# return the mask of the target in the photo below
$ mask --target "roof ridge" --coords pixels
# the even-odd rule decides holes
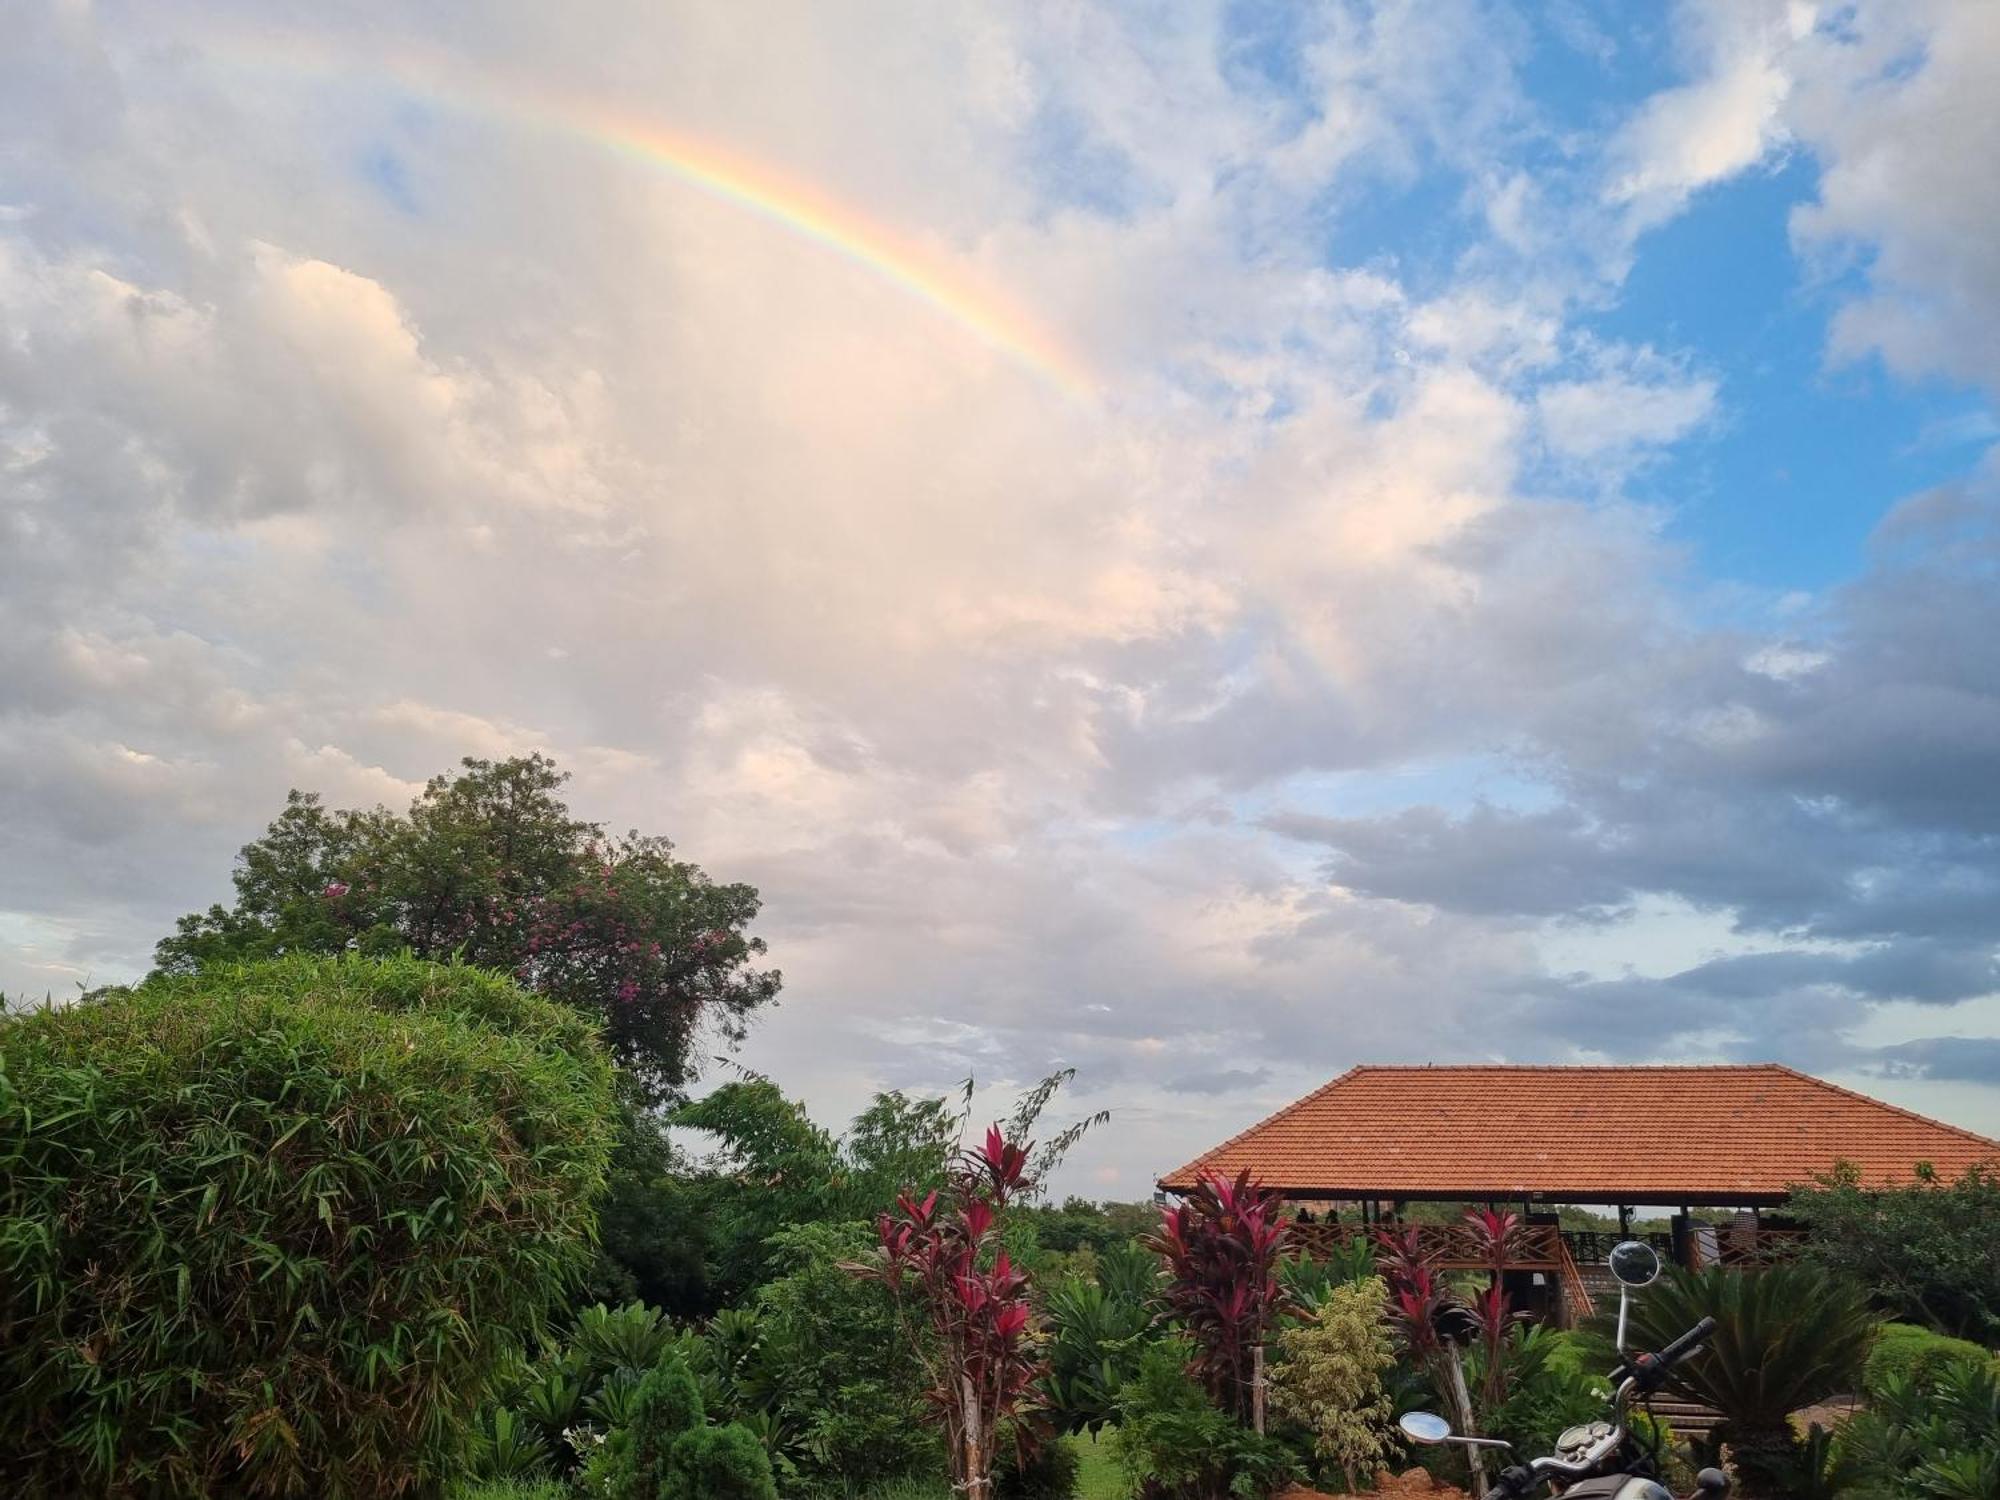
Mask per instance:
[[[2000,1141],[1946,1121],[1937,1119],[1877,1097],[1775,1062],[1769,1066],[1789,1076],[1856,1100],[1871,1104],[1920,1123],[1958,1135],[1980,1145],[2000,1149]]]

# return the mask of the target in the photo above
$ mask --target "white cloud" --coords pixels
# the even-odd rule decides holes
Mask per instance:
[[[1705,637],[1682,620],[1651,520],[1618,493],[1636,463],[1718,418],[1716,382],[1674,355],[1589,345],[1567,320],[1604,286],[1585,254],[1603,212],[1515,158],[1545,144],[1513,77],[1523,27],[1482,7],[1330,7],[1306,17],[1286,83],[1228,51],[1220,8],[1184,7],[1157,26],[1100,6],[977,12],[888,4],[795,7],[748,31],[737,6],[490,7],[474,25],[412,12],[351,45],[341,11],[301,16],[320,41],[293,47],[259,8],[49,12],[12,39],[38,82],[1,93],[0,246],[0,895],[28,976],[134,970],[175,915],[226,894],[230,854],[302,784],[341,804],[399,803],[458,756],[546,748],[575,770],[580,815],[669,835],[719,876],[758,883],[788,996],[749,1054],[834,1117],[871,1087],[1073,1064],[1125,1114],[1113,1156],[1080,1162],[1135,1187],[1250,1106],[1172,1085],[1241,1071],[1270,1104],[1355,1057],[1495,1046],[1494,1018],[1547,978],[1530,924],[1342,890],[1248,805],[1300,782],[1557,744],[1580,779],[1642,755],[1663,722],[1722,724],[1750,678],[1777,692],[1817,680],[1802,646]],[[1101,387],[1081,402],[881,271],[548,120],[549,102],[577,99],[759,159],[1059,330]],[[1794,36],[1782,16],[1755,29],[1753,78],[1712,38],[1688,94],[1655,101],[1626,138],[1630,214],[1656,214],[1779,140]],[[1328,222],[1440,160],[1465,173],[1491,234],[1417,291],[1396,264],[1323,265]],[[438,53],[488,82],[473,110],[419,84]],[[1528,498],[1521,475],[1552,455],[1587,505]]]

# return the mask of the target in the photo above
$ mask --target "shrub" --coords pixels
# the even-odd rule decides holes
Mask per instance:
[[[1018,1446],[1007,1447],[995,1469],[994,1488],[996,1500],[1072,1500],[1078,1490],[1081,1461],[1076,1449],[1069,1442],[1051,1439],[1037,1443],[1024,1455]]]
[[[1394,1452],[1390,1433],[1391,1401],[1382,1384],[1382,1372],[1396,1363],[1386,1323],[1386,1289],[1378,1279],[1335,1286],[1325,1293],[1312,1320],[1286,1329],[1278,1337],[1278,1358],[1270,1375],[1270,1401],[1274,1413],[1309,1430],[1315,1457],[1340,1472],[1350,1492],[1358,1487],[1359,1475]]]
[[[0,1102],[0,1373],[1,1487],[17,1495],[390,1495],[433,1486],[451,1473],[487,1384],[536,1335],[589,1254],[592,1209],[610,1147],[612,1074],[586,1020],[493,974],[404,958],[379,961],[297,958],[169,979],[0,1023],[0,1054],[13,1087]]]
[[[1882,1325],[1868,1354],[1862,1380],[1863,1389],[1871,1395],[1881,1390],[1891,1378],[1898,1378],[1926,1386],[1948,1364],[1963,1362],[1985,1365],[1996,1358],[1978,1344],[1942,1335],[1915,1325],[1891,1323]]]
[[[847,1494],[882,1479],[942,1467],[940,1445],[925,1406],[923,1370],[901,1342],[888,1288],[840,1269],[864,1253],[868,1235],[860,1225],[803,1225],[773,1237],[781,1274],[756,1293],[760,1333],[758,1362],[772,1377],[739,1389],[743,1403],[732,1414],[744,1420],[752,1409],[768,1413],[777,1421],[802,1478],[811,1484]]]
[[[1839,1469],[1855,1493],[1891,1496],[1898,1500],[1989,1500],[2000,1493],[2000,1366],[1954,1360],[1939,1363],[1922,1383],[1894,1374],[1886,1375],[1869,1408],[1852,1419],[1840,1432]]]
[[[777,1493],[769,1460],[761,1443],[744,1426],[732,1424],[693,1428],[676,1439],[671,1450],[667,1494],[692,1500],[776,1500]]]
[[[447,1491],[448,1500],[571,1500],[570,1492],[559,1483],[543,1480],[489,1480],[457,1485]]]
[[[759,1440],[740,1425],[709,1426],[700,1392],[678,1349],[669,1348],[637,1385],[627,1422],[611,1432],[585,1468],[581,1488],[588,1494],[614,1500],[775,1500],[776,1491],[768,1456]]]
[[[1261,1495],[1273,1492],[1296,1472],[1293,1457],[1281,1441],[1255,1433],[1212,1404],[1204,1387],[1188,1373],[1195,1351],[1187,1339],[1179,1336],[1150,1347],[1120,1398],[1120,1421],[1111,1438],[1112,1449],[1141,1494],[1152,1500],[1217,1500],[1233,1494]]]

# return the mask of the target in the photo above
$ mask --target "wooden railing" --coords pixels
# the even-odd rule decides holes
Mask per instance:
[[[1418,1231],[1420,1247],[1446,1269],[1474,1269],[1488,1265],[1488,1256],[1475,1232],[1464,1224],[1423,1224],[1412,1226]],[[1566,1255],[1556,1225],[1533,1224],[1523,1226],[1508,1259],[1509,1268],[1527,1270],[1559,1270]],[[1290,1226],[1290,1243],[1295,1250],[1315,1258],[1326,1258],[1360,1236],[1373,1242],[1374,1229],[1350,1223],[1295,1223]]]
[[[1571,1325],[1582,1322],[1592,1316],[1595,1310],[1594,1302],[1584,1282],[1577,1264],[1571,1253],[1569,1235],[1559,1235],[1557,1241],[1560,1256],[1559,1277],[1562,1294],[1569,1311]]]

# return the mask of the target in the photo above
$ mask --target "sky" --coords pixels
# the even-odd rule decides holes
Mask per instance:
[[[944,1089],[971,1074],[996,1099],[1060,1066],[1078,1070],[1068,1108],[1112,1110],[1065,1169],[1070,1190],[1119,1198],[1355,1062],[1780,1061],[2000,1135],[2000,390],[2000,6],[1965,0],[1225,4],[641,3],[0,0],[0,907],[0,990],[41,995],[138,976],[177,915],[228,896],[231,858],[301,786],[337,805],[398,805],[460,757],[547,751],[569,770],[579,815],[666,836],[718,878],[753,882],[784,993],[737,1055],[838,1124],[879,1088]]]

